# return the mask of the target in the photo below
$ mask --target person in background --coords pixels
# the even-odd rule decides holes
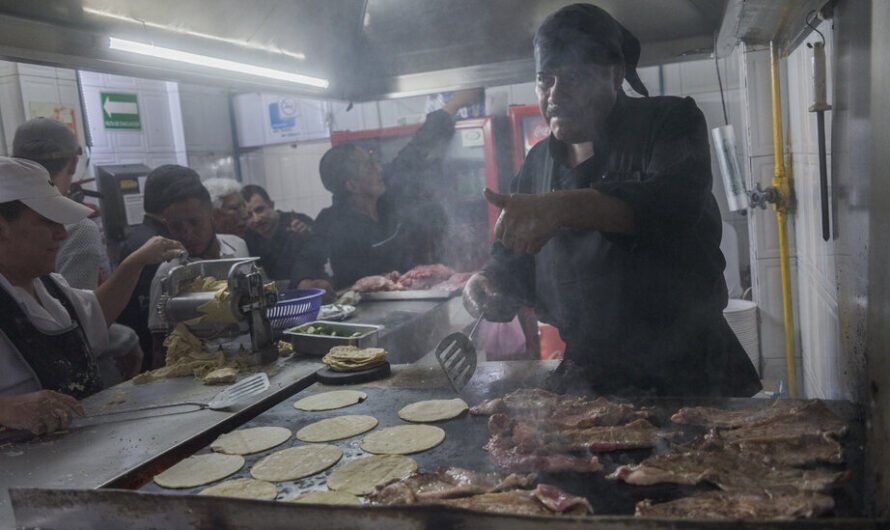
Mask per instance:
[[[137,249],[149,239],[157,235],[168,237],[169,233],[161,215],[162,206],[160,200],[164,190],[175,177],[177,165],[163,165],[154,169],[147,175],[143,192],[143,204],[144,214],[142,223],[133,227],[128,233],[125,243],[122,245],[118,261],[122,261],[132,252]]]
[[[313,220],[305,214],[278,211],[265,189],[257,185],[243,186],[242,195],[247,204],[249,218],[246,240],[251,256],[257,256],[269,277],[277,281],[287,280],[291,287],[304,288],[319,288],[325,290],[324,303],[334,302],[334,291],[324,270],[325,259],[307,253],[307,243],[312,230]]]
[[[93,210],[63,196],[51,180],[48,171],[37,163],[23,159],[0,157],[0,316],[0,426],[11,429],[25,429],[38,434],[65,428],[73,415],[83,415],[83,410],[77,401],[102,389],[103,385],[97,366],[95,354],[108,346],[108,327],[120,313],[144,265],[172,258],[181,253],[183,247],[174,241],[159,237],[153,238],[122,262],[116,271],[95,292],[72,288],[61,275],[53,273],[59,248],[67,236],[65,226],[87,217]]]
[[[243,239],[231,234],[219,234],[214,230],[211,199],[208,191],[202,184],[199,176],[193,169],[182,166],[173,166],[166,170],[172,178],[160,197],[161,214],[172,238],[182,244],[187,252],[189,260],[206,260],[249,257],[248,248]],[[152,368],[163,366],[163,341],[167,331],[166,323],[156,310],[162,292],[161,283],[173,268],[181,264],[178,260],[159,265],[151,284],[150,293],[148,326],[153,336],[152,347]]]
[[[164,200],[167,190],[171,184],[181,178],[181,165],[163,165],[154,169],[147,175],[144,187],[143,204],[145,212],[142,224],[133,227],[129,233],[120,253],[121,261],[147,241],[155,236],[169,237],[169,232],[163,219],[162,212],[165,206]],[[134,329],[138,335],[140,347],[144,355],[141,370],[150,370],[154,361],[151,354],[153,348],[153,338],[148,326],[151,283],[159,266],[152,265],[144,268],[136,286],[124,310],[119,317],[118,322]],[[201,182],[196,173],[191,176]]]
[[[214,228],[217,233],[235,235],[243,239],[246,235],[247,223],[249,216],[246,203],[241,191],[241,183],[233,179],[227,178],[210,178],[202,182],[209,192],[213,208],[212,214]]]
[[[368,151],[354,144],[347,143],[336,145],[326,152],[319,164],[320,177],[325,188],[332,193],[332,205],[319,213],[310,245],[312,254],[323,254],[330,262],[336,288],[347,288],[361,277],[386,273],[395,270],[404,272],[417,265],[440,262],[441,241],[448,223],[447,215],[439,202],[437,187],[442,179],[436,177],[422,178],[422,174],[429,173],[435,157],[447,144],[454,132],[453,112],[479,96],[477,91],[458,92],[443,109],[429,113],[424,123],[410,141],[386,167],[381,166]]]
[[[49,173],[54,184],[65,197],[69,196],[72,179],[76,172],[82,149],[70,128],[58,121],[42,117],[30,120],[17,128],[13,139],[13,156],[34,161],[43,166]],[[67,237],[58,250],[55,270],[74,288],[94,291],[99,286],[100,270],[108,270],[107,257],[98,226],[88,216],[77,222],[66,226]],[[131,378],[140,371],[143,355],[136,332],[131,328],[114,322],[109,328],[109,347],[98,354],[99,367],[105,384],[109,385]]]
[[[486,199],[501,210],[490,265],[470,279],[464,289],[464,306],[474,315],[497,321],[508,321],[522,304],[534,306],[539,319],[556,326],[566,344],[565,359],[549,382],[556,390],[587,389],[602,394],[646,394],[688,396],[751,396],[761,388],[756,371],[721,313],[727,302],[723,255],[720,251],[721,217],[711,189],[708,131],[703,115],[691,98],[661,97],[627,98],[621,87],[624,79],[641,95],[648,95],[635,70],[641,52],[638,40],[601,8],[586,4],[573,4],[547,16],[534,37],[539,106],[552,131],[549,138],[532,147],[507,196],[486,189]]]

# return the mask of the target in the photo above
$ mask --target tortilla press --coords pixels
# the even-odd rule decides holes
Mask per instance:
[[[257,258],[234,258],[226,259],[194,261],[173,268],[161,282],[162,294],[156,309],[166,325],[168,333],[181,323],[186,325],[190,332],[200,339],[207,341],[215,340],[235,342],[249,334],[251,351],[246,357],[252,364],[265,364],[278,359],[278,353],[266,311],[277,304],[277,292],[269,292],[264,288],[267,281],[257,263]],[[211,277],[227,281],[228,296],[220,297],[217,291],[195,291],[191,288],[198,277]]]

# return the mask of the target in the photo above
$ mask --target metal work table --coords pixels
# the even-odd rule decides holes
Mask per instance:
[[[221,433],[230,431],[314,382],[314,373],[323,366],[318,358],[295,355],[286,359],[280,359],[267,368],[272,383],[271,388],[250,402],[231,411],[220,411],[184,409],[154,413],[156,417],[110,422],[72,429],[23,443],[0,445],[0,528],[13,528],[13,516],[7,492],[9,488],[53,488],[86,489],[105,487],[135,488],[150,480],[154,474],[178,461],[182,454],[189,454],[208,444]],[[380,332],[379,345],[393,352],[393,362],[411,362],[430,350],[429,341],[433,343],[469,318],[460,307],[459,298],[447,300],[366,302],[360,305],[350,322],[371,323],[386,326]],[[150,405],[186,402],[208,402],[222,387],[204,385],[190,377],[158,380],[141,386],[126,382],[86,398],[81,402],[89,415]]]

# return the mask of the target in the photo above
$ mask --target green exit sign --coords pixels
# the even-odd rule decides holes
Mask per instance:
[[[104,125],[106,129],[141,129],[141,122],[137,94],[132,93],[102,92],[100,94]]]

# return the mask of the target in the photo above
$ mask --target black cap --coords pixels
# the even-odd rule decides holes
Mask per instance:
[[[635,70],[640,56],[640,42],[606,11],[592,4],[574,4],[565,7],[549,15],[537,30],[534,39],[536,66],[538,71],[571,63],[625,64],[625,78],[634,90],[647,97],[648,92]]]
[[[143,203],[145,212],[159,216],[171,203],[171,198],[183,184],[201,183],[199,174],[192,169],[187,167],[173,164],[168,164],[157,167],[147,175],[144,192]]]

